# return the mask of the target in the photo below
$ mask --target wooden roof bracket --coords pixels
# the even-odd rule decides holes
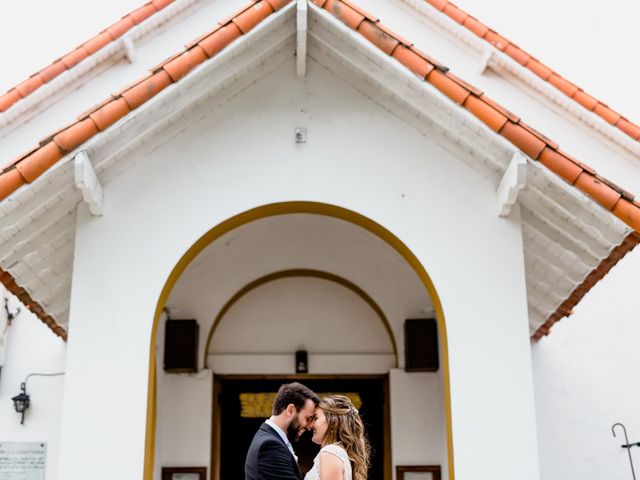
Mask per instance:
[[[518,194],[526,186],[526,174],[527,160],[526,156],[519,151],[516,151],[513,156],[503,175],[497,190],[498,215],[501,217],[507,217],[518,198]]]
[[[74,168],[75,184],[82,193],[84,201],[88,204],[90,212],[94,216],[101,216],[103,212],[103,190],[101,185],[86,151],[82,150],[74,156]]]

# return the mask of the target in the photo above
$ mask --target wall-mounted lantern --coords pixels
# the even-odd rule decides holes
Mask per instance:
[[[26,411],[29,407],[30,403],[30,398],[26,391],[26,383],[21,383],[20,387],[21,391],[20,393],[12,398],[16,412],[21,414],[21,424],[25,423],[24,422],[24,416]]]
[[[20,393],[12,398],[16,412],[21,414],[21,426],[24,422],[24,419],[26,410],[30,407],[30,397],[26,391],[26,384],[30,377],[35,376],[57,376],[64,375],[64,372],[60,372],[56,373],[32,373],[26,376],[25,380],[20,386]]]

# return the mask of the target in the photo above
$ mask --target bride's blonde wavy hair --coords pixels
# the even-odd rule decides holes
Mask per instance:
[[[348,397],[340,395],[333,395],[322,398],[318,406],[324,413],[327,420],[327,428],[322,441],[323,445],[340,443],[346,451],[350,460],[353,474],[353,480],[366,480],[370,459],[370,447],[365,435],[364,426],[357,409],[353,405]]]

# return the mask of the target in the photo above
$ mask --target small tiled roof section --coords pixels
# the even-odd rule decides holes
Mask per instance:
[[[540,333],[545,335],[556,317],[566,316],[582,296],[578,291],[586,291],[609,271],[616,261],[640,241],[640,203],[629,193],[597,174],[594,170],[560,150],[557,143],[538,132],[474,87],[454,75],[443,65],[420,51],[412,44],[381,24],[377,18],[347,0],[312,0],[385,53],[399,62],[420,78],[430,84],[532,158],[539,161],[569,183],[588,195],[635,230],[586,280],[549,320]],[[82,116],[75,122],[52,135],[27,154],[14,160],[0,172],[0,202],[24,184],[31,183],[64,156],[138,107],[173,83],[177,82],[195,67],[210,58],[292,0],[255,0],[220,23],[210,32],[200,37],[180,52],[159,65],[135,84],[115,94]]]
[[[614,126],[636,141],[640,141],[640,127],[609,107],[605,104],[565,78],[512,42],[447,0],[424,0],[429,4],[492,45],[532,72],[539,77],[588,110],[603,118],[606,122]]]
[[[32,312],[40,319],[57,335],[66,341],[67,339],[67,333],[63,327],[59,326],[51,316],[47,314],[43,307],[33,300],[26,290],[18,285],[12,275],[0,268],[0,281],[7,289],[11,293],[15,296]]]
[[[152,0],[121,18],[121,19],[43,69],[35,73],[25,80],[0,96],[0,113],[5,112],[20,100],[26,97],[67,70],[72,68],[85,59],[119,38],[132,28],[175,1],[176,0]]]

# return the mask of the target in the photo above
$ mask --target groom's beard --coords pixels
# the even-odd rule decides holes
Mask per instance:
[[[299,437],[300,422],[299,421],[299,414],[296,414],[287,428],[287,436],[292,444],[297,441]]]

